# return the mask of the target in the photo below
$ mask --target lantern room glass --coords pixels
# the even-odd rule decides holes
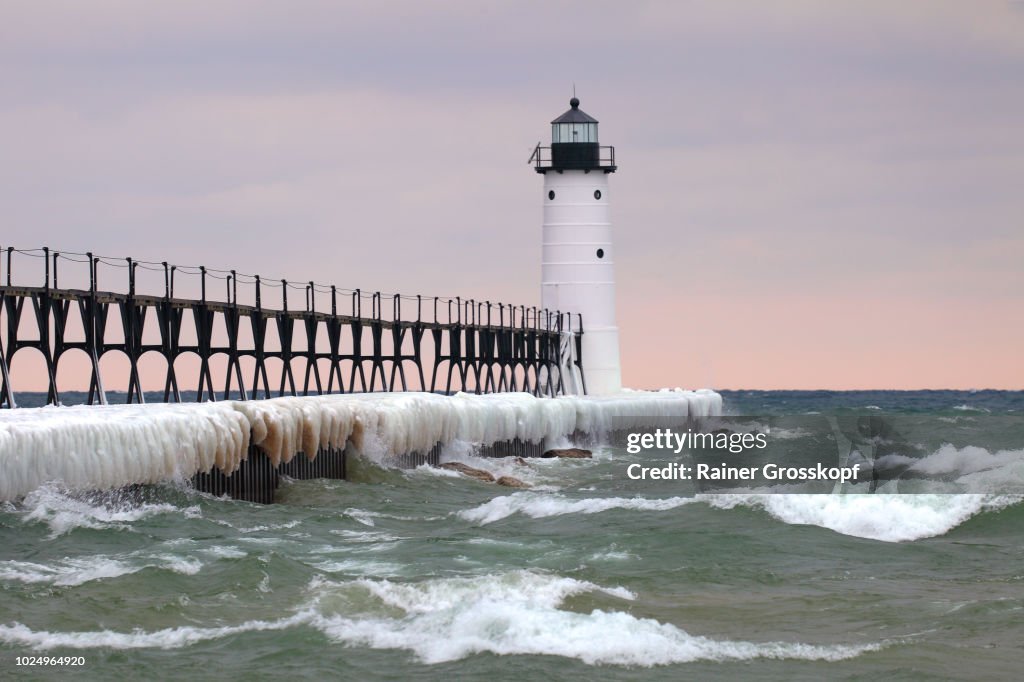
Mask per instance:
[[[594,143],[598,142],[597,123],[557,123],[552,125],[552,143]]]

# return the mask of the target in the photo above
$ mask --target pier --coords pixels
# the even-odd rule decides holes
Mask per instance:
[[[120,355],[127,363],[125,404],[141,404],[157,395],[160,403],[182,403],[186,395],[196,402],[243,401],[290,396],[417,391],[442,394],[524,392],[538,397],[566,395],[570,390],[562,375],[572,370],[585,392],[582,365],[582,318],[571,313],[469,299],[394,295],[276,279],[198,266],[192,267],[39,248],[27,250],[3,248],[0,299],[0,408],[17,408],[18,367],[23,353],[38,352],[45,368],[47,404],[59,405],[68,380],[61,364],[78,353],[88,375],[88,405],[108,405],[112,371],[102,359]],[[294,478],[345,478],[347,439],[340,442],[288,447],[285,459],[268,457],[266,444],[252,440],[229,466],[200,466],[190,478],[198,490],[259,502],[271,502],[282,475]],[[439,441],[428,448],[399,453],[405,465],[438,462],[441,448]],[[540,454],[541,443],[512,439],[504,446],[487,450],[493,454]],[[144,358],[156,354],[164,367],[142,367]],[[183,368],[181,358],[192,357],[192,372]]]
[[[162,402],[182,402],[182,391],[193,390],[198,401],[339,393],[407,391],[491,393],[525,391],[541,397],[567,394],[561,371],[566,340],[574,346],[567,361],[584,382],[582,358],[583,318],[572,313],[470,299],[415,296],[341,289],[332,285],[274,279],[199,266],[192,267],[39,248],[27,250],[4,248],[0,305],[0,408],[17,408],[17,355],[31,348],[41,354],[47,377],[47,403],[60,405],[62,388],[61,360],[75,351],[84,353],[89,364],[88,404],[108,404],[107,379],[101,363],[105,356],[118,353],[128,361],[126,402],[146,402],[140,363],[148,353],[163,358]],[[198,359],[198,369],[187,379],[176,366],[185,355]]]

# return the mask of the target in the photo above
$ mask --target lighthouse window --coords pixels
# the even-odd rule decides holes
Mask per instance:
[[[574,125],[569,123],[553,124],[553,137],[552,142],[557,143],[567,143],[576,141],[573,132]]]
[[[598,141],[597,130],[597,125],[594,123],[561,123],[552,125],[552,143],[592,143]]]
[[[594,196],[595,200],[600,200],[602,196],[602,194],[600,190],[595,190],[594,192]]]
[[[604,250],[599,248],[596,252],[596,255],[598,259],[603,259],[604,255]]]
[[[555,192],[553,190],[548,192],[548,196],[549,200],[554,200],[555,196]]]

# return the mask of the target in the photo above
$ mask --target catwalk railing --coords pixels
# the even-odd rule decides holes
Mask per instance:
[[[0,407],[17,407],[17,391],[37,390],[40,372],[45,372],[48,404],[60,404],[63,383],[88,381],[88,404],[109,402],[105,385],[124,384],[126,402],[145,402],[145,392],[162,389],[163,402],[181,402],[183,392],[194,390],[197,400],[268,398],[273,396],[404,390],[489,392],[526,391],[540,396],[566,393],[560,350],[562,337],[571,333],[576,355],[573,369],[582,378],[582,318],[570,313],[472,299],[393,295],[275,279],[197,266],[190,267],[42,248],[29,250],[6,247],[0,255]],[[22,352],[36,350],[34,366],[22,371]],[[112,288],[105,284],[112,273],[118,275]],[[66,367],[77,352],[75,367]]]

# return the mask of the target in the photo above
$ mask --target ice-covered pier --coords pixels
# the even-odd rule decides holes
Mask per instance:
[[[522,392],[481,395],[410,393],[332,395],[207,403],[25,408],[0,412],[0,500],[14,500],[43,485],[53,484],[70,489],[101,490],[131,485],[194,479],[202,489],[257,501],[271,501],[280,476],[344,478],[346,458],[357,454],[371,457],[418,456],[426,460],[445,446],[459,441],[489,448],[496,454],[520,454],[532,445],[537,452],[583,433],[598,438],[610,432],[642,427],[653,419],[698,417],[721,413],[721,397],[712,391],[626,392],[612,396],[562,396],[542,399]]]

